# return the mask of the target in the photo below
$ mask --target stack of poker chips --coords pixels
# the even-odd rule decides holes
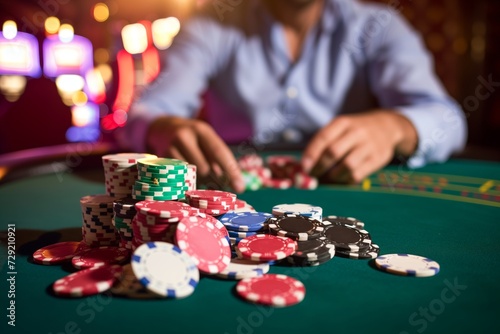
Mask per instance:
[[[305,173],[301,166],[300,161],[293,156],[289,155],[272,155],[266,158],[265,164],[263,158],[255,154],[248,154],[238,158],[238,163],[243,173],[244,178],[246,182],[246,190],[257,190],[263,187],[282,189],[287,189],[293,187],[301,189],[316,189],[318,185],[318,179]]]
[[[123,198],[115,200],[113,203],[113,208],[114,214],[112,222],[120,237],[120,246],[128,249],[132,249],[133,232],[132,225],[132,221],[136,214],[135,205],[138,201],[128,197]]]
[[[268,224],[269,232],[274,235],[285,237],[295,240],[298,246],[297,252],[287,257],[287,261],[292,264],[300,266],[316,266],[327,262],[333,258],[335,254],[335,245],[330,240],[323,236],[324,228],[321,221],[311,217],[308,217],[297,214],[287,214],[277,217],[273,217],[269,219]]]
[[[137,161],[138,177],[133,186],[132,197],[138,200],[162,201],[167,200],[175,200],[184,199],[185,191],[189,188],[185,183],[188,170],[188,164],[183,161],[175,159],[159,158],[143,159]]]
[[[188,164],[187,167],[187,174],[185,180],[185,185],[187,186],[187,190],[191,191],[197,189],[197,166],[192,164]]]
[[[267,220],[273,216],[271,214],[263,212],[229,212],[217,218],[225,226],[228,231],[231,248],[233,252],[240,241],[248,237],[260,234],[265,233],[267,229]]]
[[[380,247],[372,242],[371,234],[363,228],[365,224],[357,219],[350,217],[328,216],[323,219],[324,232],[323,233],[328,240],[336,246],[336,254],[340,257],[355,259],[374,259],[380,254]]]
[[[156,155],[137,153],[121,153],[117,154],[103,155],[102,160],[104,170],[106,193],[107,195],[119,198],[129,196],[131,194],[133,185],[137,178],[137,168],[136,164],[137,160],[145,158],[156,158]]]
[[[113,202],[116,198],[106,195],[91,195],[89,196],[85,196],[80,199],[80,203],[82,212],[82,234],[83,240],[87,245],[92,247],[107,246],[114,246],[118,245],[120,236],[113,225]]]
[[[201,212],[214,216],[218,216],[226,213],[229,211],[234,210],[236,201],[236,195],[232,193],[224,191],[216,190],[192,190],[185,193],[187,203],[191,206],[198,209],[200,213]]]
[[[161,241],[173,243],[177,226],[180,220],[186,217],[198,215],[198,210],[185,203],[176,201],[138,201],[135,206],[137,212],[132,221],[133,239],[133,249],[137,248],[143,243],[155,241]]]

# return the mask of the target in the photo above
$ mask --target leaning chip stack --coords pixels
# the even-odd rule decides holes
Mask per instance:
[[[291,214],[286,214],[283,216],[277,217],[273,217],[268,220],[268,227],[271,234],[290,238],[299,241],[305,241],[319,238],[322,235],[324,228],[320,222],[314,218]]]
[[[113,208],[114,214],[112,222],[120,237],[120,246],[128,249],[132,249],[133,234],[132,221],[136,214],[135,204],[139,201],[137,200],[127,197],[126,198],[118,199],[113,202]]]
[[[213,216],[217,216],[222,215],[234,209],[236,201],[236,195],[232,193],[224,191],[216,190],[194,190],[192,191],[187,191],[185,194],[187,203],[191,206],[198,209],[200,212],[208,214]]]
[[[113,203],[116,198],[106,195],[89,195],[81,198],[80,202],[82,214],[82,235],[83,239],[87,245],[92,247],[107,246],[116,246],[119,244],[120,236],[118,232],[113,225]]]
[[[103,155],[102,160],[104,169],[106,193],[107,195],[119,198],[130,196],[134,183],[137,178],[137,166],[136,164],[138,159],[149,158],[156,158],[155,155],[139,153],[121,153],[117,154]]]
[[[143,159],[137,161],[138,177],[133,187],[132,198],[139,200],[149,200],[154,201],[175,200],[184,199],[185,193],[188,188],[185,182],[188,171],[188,164],[183,161],[175,159],[159,158]]]
[[[303,241],[297,241],[298,246],[297,251],[293,254],[287,257],[287,261],[291,264],[297,266],[317,266],[321,264],[325,263],[331,260],[335,255],[335,245],[329,241],[326,237],[323,236],[319,238]]]

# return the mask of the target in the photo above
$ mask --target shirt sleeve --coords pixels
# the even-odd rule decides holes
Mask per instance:
[[[139,152],[144,151],[145,147],[146,132],[151,122],[160,116],[167,115],[185,117],[193,117],[201,105],[201,94],[206,88],[210,79],[214,74],[224,58],[222,53],[224,52],[220,42],[221,38],[220,29],[207,17],[195,17],[184,24],[179,34],[175,39],[171,47],[162,53],[162,69],[155,81],[150,84],[133,103],[128,114],[128,120],[123,132],[119,139],[122,145]]]
[[[368,48],[370,84],[382,108],[393,109],[405,116],[410,120],[416,129],[418,136],[418,148],[408,161],[408,166],[413,168],[422,166],[431,162],[443,162],[453,153],[464,148],[467,136],[467,124],[461,107],[450,97],[442,86],[434,72],[432,59],[426,50],[419,36],[394,10],[386,9],[381,9],[370,17],[375,21],[379,17],[378,23],[382,29],[372,38],[372,42]]]

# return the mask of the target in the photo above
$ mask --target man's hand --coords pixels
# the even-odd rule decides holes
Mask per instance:
[[[236,192],[240,192],[244,191],[245,185],[238,164],[230,150],[224,142],[217,134],[210,125],[200,120],[188,119],[177,117],[166,116],[157,119],[150,125],[147,135],[147,146],[150,151],[159,156],[170,157],[186,161],[197,166],[197,173],[202,179],[212,177],[219,179],[224,175],[228,178],[231,186]]]
[[[416,148],[418,140],[416,130],[407,118],[393,111],[380,110],[353,115],[340,115],[317,133],[310,142],[303,153],[302,164],[304,170],[318,177],[325,178],[328,182],[349,183],[359,183],[367,176],[388,164],[396,153],[409,157]]]

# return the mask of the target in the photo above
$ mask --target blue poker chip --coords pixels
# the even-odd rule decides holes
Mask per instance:
[[[431,259],[417,255],[409,254],[386,254],[380,256],[375,259],[376,266],[381,270],[394,274],[406,276],[425,277],[433,276],[440,272],[440,264]]]
[[[229,236],[233,238],[245,238],[256,234],[259,232],[252,232],[248,231],[246,232],[240,231],[236,231],[228,230]]]
[[[268,219],[272,217],[272,215],[268,213],[262,212],[230,212],[218,217],[219,221],[220,221],[225,225],[228,230],[236,231],[249,232],[247,231],[253,232],[258,231],[264,228]]]

